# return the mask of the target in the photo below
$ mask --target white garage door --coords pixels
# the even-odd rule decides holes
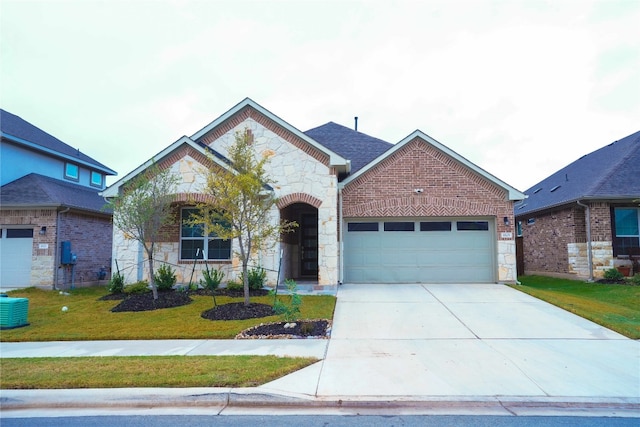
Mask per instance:
[[[17,287],[26,287],[30,286],[31,268],[33,248],[33,229],[7,228],[1,229],[0,248],[0,287],[3,289]]]
[[[344,233],[344,283],[477,283],[482,282],[489,283],[495,281],[496,266],[494,245],[495,233],[493,220],[478,218],[409,220],[400,218],[391,220],[387,219],[378,221],[347,221]]]

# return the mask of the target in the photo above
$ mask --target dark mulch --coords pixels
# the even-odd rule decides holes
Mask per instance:
[[[256,303],[251,303],[247,306],[242,302],[235,303],[229,303],[217,306],[202,313],[201,317],[210,320],[241,320],[255,318],[265,317],[273,315],[273,308],[271,305]]]
[[[294,322],[295,326],[286,329],[287,322],[278,322],[260,325],[247,329],[240,334],[235,338],[283,338],[304,337],[308,338],[315,337],[327,338],[330,323],[326,320],[302,320]]]
[[[176,307],[186,305],[193,301],[187,293],[172,291],[167,291],[163,292],[158,292],[158,299],[154,301],[152,292],[150,292],[139,294],[132,294],[123,299],[118,305],[111,309],[112,312],[137,312]]]
[[[244,297],[244,292],[241,290],[229,290],[225,288],[220,288],[216,290],[215,296],[226,296],[234,298]],[[193,295],[210,296],[212,295],[212,292],[206,289],[189,290],[189,294]],[[264,296],[269,294],[269,290],[265,289],[260,289],[258,290],[250,290],[249,293],[250,297],[257,296]]]

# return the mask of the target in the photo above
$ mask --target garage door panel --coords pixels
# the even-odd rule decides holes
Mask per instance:
[[[495,268],[494,244],[495,236],[493,222],[489,222],[488,230],[457,230],[453,226],[451,231],[420,231],[420,223],[416,221],[415,231],[383,231],[381,220],[379,232],[345,232],[344,281],[351,283],[419,283],[494,282]],[[407,221],[399,218],[398,222]]]

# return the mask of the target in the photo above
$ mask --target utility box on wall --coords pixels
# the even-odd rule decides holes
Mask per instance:
[[[75,253],[71,252],[71,241],[61,241],[61,264],[65,265],[76,264],[77,258]]]
[[[28,325],[27,319],[28,315],[28,298],[12,298],[5,295],[0,297],[0,329],[10,329]]]

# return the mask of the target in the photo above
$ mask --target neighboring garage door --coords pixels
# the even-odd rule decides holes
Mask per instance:
[[[344,232],[344,283],[463,283],[494,282],[496,267],[494,244],[495,240],[494,220],[485,219],[425,219],[401,219],[392,219],[365,221],[348,220]]]
[[[33,229],[7,228],[1,229],[0,248],[0,287],[4,288],[17,287],[26,287],[30,286],[31,276],[31,270],[33,247]]]

